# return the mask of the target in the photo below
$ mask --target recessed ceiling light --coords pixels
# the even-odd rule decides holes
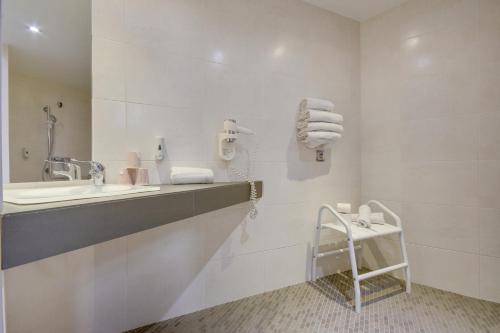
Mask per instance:
[[[31,24],[28,28],[30,32],[32,32],[34,34],[40,34],[41,32],[39,27],[32,25]]]

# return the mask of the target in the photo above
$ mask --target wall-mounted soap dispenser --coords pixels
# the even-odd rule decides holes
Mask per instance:
[[[256,134],[252,130],[242,127],[241,127],[236,124],[236,120],[230,119],[226,119],[224,122],[224,130],[218,134],[218,152],[221,159],[228,161],[232,160],[234,158],[236,151],[236,146],[235,142],[238,138],[239,133],[250,135]]]
[[[164,138],[160,136],[156,136],[155,139],[155,160],[158,161],[162,161],[165,157],[165,147]]]

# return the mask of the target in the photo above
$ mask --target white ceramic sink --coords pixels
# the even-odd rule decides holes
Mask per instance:
[[[59,182],[56,184],[52,183],[48,186],[41,185],[32,187],[23,187],[19,188],[13,187],[5,187],[3,193],[3,201],[16,204],[37,204],[72,200],[92,198],[113,196],[145,192],[159,191],[161,187],[149,186],[137,186],[127,185],[107,184],[100,186],[96,186],[92,184],[84,183],[70,184]]]

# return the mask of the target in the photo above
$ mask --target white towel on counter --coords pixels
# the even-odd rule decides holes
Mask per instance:
[[[170,178],[172,184],[197,184],[214,183],[214,172],[210,169],[202,168],[180,167],[172,167]]]
[[[326,122],[339,124],[343,124],[343,116],[339,114],[326,111],[310,110],[302,110],[299,114],[298,122]]]
[[[334,103],[328,100],[326,100],[315,98],[305,98],[301,103],[301,109],[304,110],[308,109],[321,110],[328,111],[332,112],[335,107]]]
[[[333,123],[323,122],[310,122],[300,121],[302,122],[297,122],[297,128],[298,128],[300,132],[321,131],[329,131],[333,132],[342,133],[344,129],[342,125]]]

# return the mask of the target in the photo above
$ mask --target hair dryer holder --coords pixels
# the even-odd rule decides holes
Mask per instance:
[[[230,119],[224,120],[224,131],[218,134],[218,153],[220,158],[224,160],[228,161],[232,160],[235,156],[236,152],[236,141],[240,133],[249,135],[253,135],[255,133],[248,128],[241,127],[236,124],[236,120]]]

